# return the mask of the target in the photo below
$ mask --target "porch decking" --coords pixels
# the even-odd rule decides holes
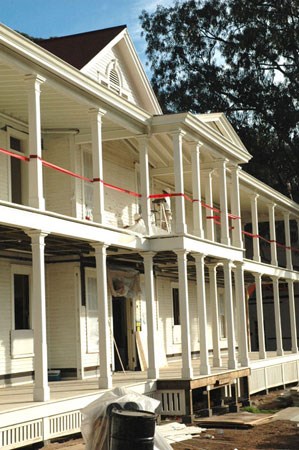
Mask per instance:
[[[50,382],[51,400],[44,403],[32,401],[33,395],[33,384],[20,385],[0,388],[0,448],[6,450],[20,447],[36,442],[45,441],[80,431],[81,417],[81,409],[96,399],[104,390],[98,389],[98,383],[96,377],[82,380],[71,380]],[[250,393],[255,392],[277,386],[298,382],[299,378],[299,355],[289,352],[278,358],[274,352],[268,352],[266,360],[260,360],[257,353],[250,354],[251,363],[250,368],[239,368],[232,370],[225,368],[211,368],[211,375],[199,375],[199,368],[200,358],[192,359],[193,371],[192,380],[181,380],[181,358],[169,360],[168,366],[160,369],[159,381],[147,380],[147,372],[118,372],[113,374],[113,387],[126,387],[143,394],[148,394],[163,399],[163,390],[170,393],[173,411],[175,413],[177,395],[184,392],[184,383],[191,383],[194,389],[199,386],[209,386],[212,380],[229,378],[234,379],[250,374]],[[168,390],[164,388],[157,392],[157,386],[160,382],[162,386],[170,385]],[[178,401],[182,406],[182,398]],[[223,362],[226,363],[224,355]]]

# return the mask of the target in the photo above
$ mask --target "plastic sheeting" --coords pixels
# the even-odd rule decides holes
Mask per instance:
[[[137,404],[139,409],[145,411],[155,413],[160,403],[159,401],[124,388],[116,388],[105,393],[100,397],[82,410],[83,418],[81,426],[81,430],[84,441],[86,444],[86,450],[109,450],[110,430],[110,415],[112,407],[119,408],[133,407]],[[156,428],[154,438],[154,450],[172,450],[172,448]]]
[[[108,285],[111,293],[113,297],[123,297],[136,298],[141,292],[140,283],[139,272],[135,270],[118,270],[108,269]]]

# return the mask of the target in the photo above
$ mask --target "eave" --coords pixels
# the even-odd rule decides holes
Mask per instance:
[[[125,116],[135,123],[136,129],[140,133],[144,133],[145,127],[152,115],[102,86],[59,58],[5,26],[0,24],[0,46],[4,58],[12,64],[18,65],[20,69],[26,71],[30,70],[34,73],[44,76],[49,82],[58,83],[75,92],[82,100],[89,103],[91,107],[99,107],[114,115]],[[16,55],[18,55],[18,61],[16,61]]]
[[[166,133],[173,133],[179,130],[186,132],[186,139],[189,140],[199,141],[209,148],[213,152],[216,157],[220,158],[226,157],[232,162],[240,164],[248,162],[251,158],[251,156],[242,144],[242,146],[237,145],[213,129],[194,115],[190,113],[179,113],[160,116],[154,116],[151,123],[151,131],[153,134]]]

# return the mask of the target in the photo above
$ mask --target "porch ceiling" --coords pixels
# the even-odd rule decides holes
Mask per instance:
[[[94,105],[87,97],[85,99],[74,92],[61,86],[56,88],[54,83],[45,81],[41,86],[41,123],[42,131],[53,130],[59,131],[72,130],[77,133],[90,133],[90,118],[89,109],[97,106],[95,102]],[[28,111],[27,88],[26,83],[24,78],[26,74],[22,71],[0,60],[0,123],[2,128],[5,124],[5,118],[15,120],[16,125],[27,128],[28,120]],[[103,118],[103,128],[107,134],[116,131],[126,133],[125,118],[123,121],[110,111]],[[106,110],[104,104],[102,109]]]

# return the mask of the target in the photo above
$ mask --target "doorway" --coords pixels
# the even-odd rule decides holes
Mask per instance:
[[[136,349],[135,334],[134,321],[135,323],[134,314],[134,303],[132,299],[124,297],[114,297],[113,295],[112,300],[113,324],[114,348],[114,353],[115,371],[130,370],[136,370]]]

